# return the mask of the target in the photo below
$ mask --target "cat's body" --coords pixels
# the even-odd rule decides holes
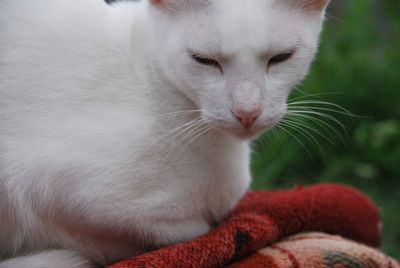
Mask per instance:
[[[207,232],[240,198],[248,188],[250,182],[248,141],[236,137],[249,137],[279,121],[286,109],[285,102],[290,89],[303,78],[314,55],[321,26],[323,9],[313,10],[311,16],[296,9],[299,17],[294,25],[303,20],[315,26],[302,34],[305,40],[288,40],[299,55],[294,68],[285,70],[289,78],[279,77],[279,67],[272,68],[273,87],[268,89],[268,80],[255,64],[249,61],[246,52],[262,46],[249,34],[242,43],[225,27],[241,28],[244,34],[257,23],[259,8],[265,8],[273,19],[276,15],[272,10],[289,13],[290,7],[275,6],[272,0],[251,0],[252,4],[242,4],[238,1],[222,0],[217,4],[207,1],[154,1],[150,6],[146,1],[139,3],[122,3],[111,7],[98,0],[1,0],[0,5],[0,257],[8,258],[35,252],[31,255],[0,262],[0,267],[90,267],[95,264],[106,265],[149,249],[194,238]],[[184,27],[192,27],[206,36],[225,35],[217,45],[227,55],[237,55],[236,59],[218,66],[202,66],[182,52],[184,59],[173,54],[183,46],[173,37],[189,31]],[[264,112],[251,130],[244,118],[250,113],[253,106],[264,107]],[[194,31],[192,40],[184,43],[192,45],[203,37]],[[198,49],[211,49],[211,45],[204,43]],[[285,34],[289,36],[294,26],[289,26]],[[202,86],[211,92],[199,93]],[[231,88],[227,94],[220,89]],[[196,121],[200,114],[204,121]],[[279,94],[276,87],[283,88]]]

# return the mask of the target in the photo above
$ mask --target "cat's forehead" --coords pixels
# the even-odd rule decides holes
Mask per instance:
[[[249,1],[231,0],[222,0],[220,1],[214,1],[214,5],[221,37],[221,48],[227,53],[233,53],[238,50],[247,49],[259,49],[268,46],[269,41],[268,34],[269,29],[274,21],[272,18],[274,15],[270,5],[270,1],[266,0],[253,0]]]
[[[220,15],[230,17],[234,17],[238,18],[247,19],[251,17],[259,16],[264,14],[273,7],[271,0],[253,0],[249,1],[231,0],[213,0],[215,1],[209,2],[209,6],[217,11]]]
[[[209,1],[203,12],[199,12],[196,17],[196,27],[197,31],[193,32],[193,36],[199,40],[203,40],[207,39],[210,47],[215,49],[217,47],[220,52],[226,54],[233,54],[256,51],[261,51],[278,46],[284,41],[286,44],[295,43],[298,37],[294,34],[299,32],[294,28],[301,27],[294,17],[289,15],[289,11],[276,9],[274,6],[275,0],[253,0],[249,1],[237,0],[216,0]]]

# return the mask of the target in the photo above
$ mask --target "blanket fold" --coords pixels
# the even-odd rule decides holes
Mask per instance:
[[[179,267],[183,268],[190,267],[224,267],[282,239],[291,235],[306,232],[316,231],[345,237],[372,247],[378,247],[380,242],[379,214],[377,209],[371,201],[358,191],[348,187],[330,184],[307,187],[298,187],[293,190],[277,192],[262,191],[258,192],[249,192],[241,201],[234,210],[229,213],[221,225],[209,233],[195,240],[165,248],[141,255],[112,266],[110,268],[157,267],[174,268]]]

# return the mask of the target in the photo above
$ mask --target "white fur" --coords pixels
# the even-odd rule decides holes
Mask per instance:
[[[324,12],[307,12],[290,5],[279,5],[273,0],[243,0],[187,1],[171,0],[152,6],[145,2],[116,4],[111,7],[99,0],[0,0],[0,256],[10,258],[33,252],[40,253],[0,262],[0,268],[37,267],[91,267],[93,263],[106,265],[149,249],[192,239],[205,233],[231,209],[248,188],[250,180],[248,139],[277,123],[286,111],[286,100],[291,88],[304,77],[316,50]],[[247,109],[259,103],[264,111],[250,130],[244,129],[230,111],[234,105]],[[188,54],[188,49],[219,60],[223,70],[195,62]],[[267,69],[268,57],[296,48],[296,55],[288,61]],[[179,127],[200,116],[207,123],[187,129]],[[173,112],[200,109],[200,113],[191,112],[179,113]]]

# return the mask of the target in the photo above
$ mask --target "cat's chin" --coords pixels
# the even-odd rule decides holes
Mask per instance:
[[[264,125],[257,125],[250,128],[246,128],[234,127],[231,128],[227,127],[213,127],[220,131],[224,133],[232,136],[238,139],[243,140],[254,140],[261,136],[264,133],[271,129],[278,124],[279,120],[271,120],[273,121],[267,123]]]
[[[244,132],[242,133],[237,133],[233,134],[233,136],[241,140],[254,140],[258,138],[262,133],[258,132]]]
[[[217,130],[225,134],[225,135],[229,135],[240,140],[252,140],[256,139],[264,133],[264,132],[268,130],[269,129],[250,128],[252,129],[238,128],[226,128],[216,127]]]

